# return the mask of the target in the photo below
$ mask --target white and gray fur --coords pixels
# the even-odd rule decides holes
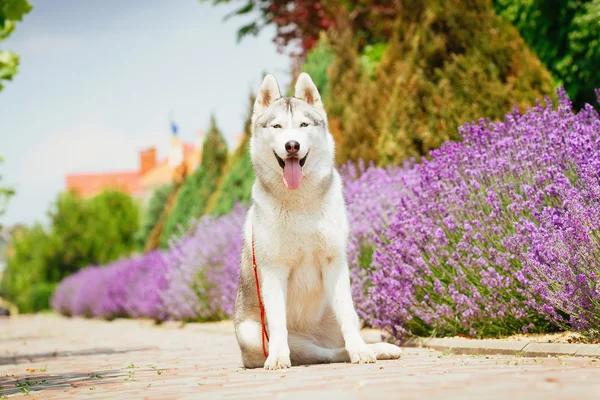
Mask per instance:
[[[334,166],[334,141],[328,129],[327,117],[318,91],[308,74],[302,73],[297,81],[294,98],[282,97],[276,79],[271,75],[266,76],[258,92],[252,117],[251,157],[256,176],[252,191],[252,205],[248,213],[244,228],[245,243],[241,258],[241,272],[234,313],[235,332],[241,350],[244,367],[251,368],[263,366],[267,369],[287,368],[292,365],[337,362],[372,363],[379,359],[393,359],[401,357],[401,348],[387,343],[366,345],[360,334],[359,322],[351,296],[346,250],[349,231],[340,177]],[[299,158],[308,156],[302,169],[303,178],[298,189],[290,191],[282,181],[283,171],[273,153],[284,159],[288,156],[284,144],[291,139],[300,143]],[[270,340],[268,344],[268,359],[264,357],[261,345],[261,321],[251,257],[252,230],[254,231],[255,253]]]

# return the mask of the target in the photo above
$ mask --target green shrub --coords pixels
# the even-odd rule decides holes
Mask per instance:
[[[224,215],[230,212],[233,208],[236,202],[245,203],[249,202],[251,197],[251,190],[255,178],[250,156],[249,147],[251,132],[251,117],[255,100],[255,95],[250,95],[248,103],[248,107],[247,116],[244,127],[244,137],[233,155],[229,161],[222,178],[219,182],[217,189],[210,199],[206,211],[208,213],[218,215]]]
[[[324,103],[328,113],[330,130],[336,140],[336,160],[338,164],[343,164],[350,160],[361,158],[368,160],[374,160],[378,159],[377,148],[373,145],[380,133],[377,119],[379,112],[378,108],[383,99],[376,99],[376,94],[363,86],[372,85],[371,80],[366,77],[360,52],[352,31],[348,30],[332,33],[331,42],[335,50],[335,58],[329,70],[329,91]],[[356,99],[361,96],[362,102],[361,106],[366,108],[360,113],[362,120],[360,130],[348,131],[350,122],[347,118],[352,118],[356,104]],[[365,84],[360,85],[363,79]]]
[[[362,52],[361,57],[361,66],[367,76],[374,79],[374,73],[377,67],[380,63],[387,48],[387,43],[380,42],[372,45],[366,45]]]
[[[333,50],[326,35],[325,34],[321,34],[318,44],[307,54],[306,60],[302,67],[302,71],[308,73],[317,87],[323,99],[328,93],[328,70],[334,58]]]
[[[83,199],[71,192],[61,194],[55,206],[49,213],[52,228],[51,235],[57,242],[53,263],[57,268],[52,270],[53,275],[48,277],[52,281],[57,281],[87,265],[94,264],[105,264],[131,252],[135,247],[135,236],[139,223],[139,212],[137,204],[130,196],[122,192],[114,190],[107,190],[89,200]]]
[[[0,283],[0,296],[15,304],[21,312],[27,313],[36,311],[48,307],[48,298],[40,301],[38,288],[48,284],[51,266],[48,262],[54,258],[55,246],[57,244],[38,223],[31,228],[21,229],[14,233],[11,239],[10,248],[8,252],[7,264]]]
[[[177,196],[176,203],[167,220],[161,238],[161,246],[166,247],[170,238],[187,229],[191,220],[201,217],[205,212],[206,206],[210,196],[216,191],[218,181],[221,176],[227,161],[227,145],[216,124],[214,115],[211,119],[209,131],[203,145],[201,165],[185,180]]]
[[[600,17],[600,0],[578,0],[565,2],[556,0],[494,0],[494,6],[500,15],[514,24],[526,42],[545,64],[555,77],[558,85],[564,86],[576,106],[581,108],[586,102],[595,106],[597,105],[594,89],[600,87]]]
[[[47,231],[38,224],[29,229],[18,231],[13,235],[7,254],[7,266],[0,284],[0,295],[12,302],[23,312],[32,312],[47,308],[49,297],[58,281],[86,266],[93,264],[104,264],[130,254],[135,246],[135,233],[138,228],[139,214],[137,204],[129,195],[118,191],[108,190],[88,200],[82,199],[73,192],[61,193],[49,213],[50,226]]]
[[[336,58],[330,70],[331,104],[325,103],[332,115],[341,121],[342,142],[339,147],[339,161],[362,158],[382,164],[397,163],[403,159],[425,155],[448,139],[458,139],[458,125],[485,116],[494,119],[500,118],[515,105],[522,109],[535,104],[536,99],[552,93],[553,83],[551,76],[534,54],[530,52],[517,31],[510,23],[496,15],[490,3],[485,0],[462,1],[458,0],[441,0],[419,1],[407,1],[398,13],[395,32],[389,40],[381,61],[374,71],[375,79],[371,79],[369,71],[353,59],[362,53],[350,34],[340,35],[341,39],[335,40]]]
[[[251,190],[255,178],[249,151],[249,136],[247,136],[240,145],[234,156],[234,160],[218,192],[213,207],[206,211],[216,215],[224,215],[230,212],[233,208],[236,202],[245,203],[249,203],[251,196]]]
[[[143,249],[153,228],[159,220],[161,216],[169,196],[173,190],[173,185],[169,183],[160,186],[155,189],[150,199],[146,208],[143,212],[140,227],[136,233],[136,241],[138,249]]]

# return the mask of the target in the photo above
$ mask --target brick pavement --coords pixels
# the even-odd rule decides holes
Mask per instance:
[[[237,345],[229,322],[213,324],[190,324],[181,329],[173,323],[155,327],[150,321],[116,320],[111,322],[64,318],[51,315],[36,315],[0,319],[0,399],[25,396],[44,399],[85,398],[94,399],[273,399],[388,399],[587,399],[600,398],[600,360],[585,358],[522,358],[510,356],[470,356],[450,355],[426,349],[406,349],[403,359],[367,365],[335,364],[295,367],[284,371],[244,370],[241,366]]]

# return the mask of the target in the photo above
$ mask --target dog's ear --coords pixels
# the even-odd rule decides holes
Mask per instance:
[[[295,86],[295,92],[294,97],[305,101],[309,104],[315,107],[323,109],[323,104],[319,93],[317,88],[308,74],[303,72],[299,76]]]
[[[272,74],[265,75],[265,77],[260,87],[254,104],[253,113],[253,119],[255,119],[262,114],[269,105],[273,102],[281,97],[281,93],[276,79]]]

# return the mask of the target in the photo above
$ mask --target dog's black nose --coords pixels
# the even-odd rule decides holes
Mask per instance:
[[[300,144],[296,141],[288,141],[285,145],[285,147],[286,151],[290,154],[294,154],[298,152],[300,149]]]

